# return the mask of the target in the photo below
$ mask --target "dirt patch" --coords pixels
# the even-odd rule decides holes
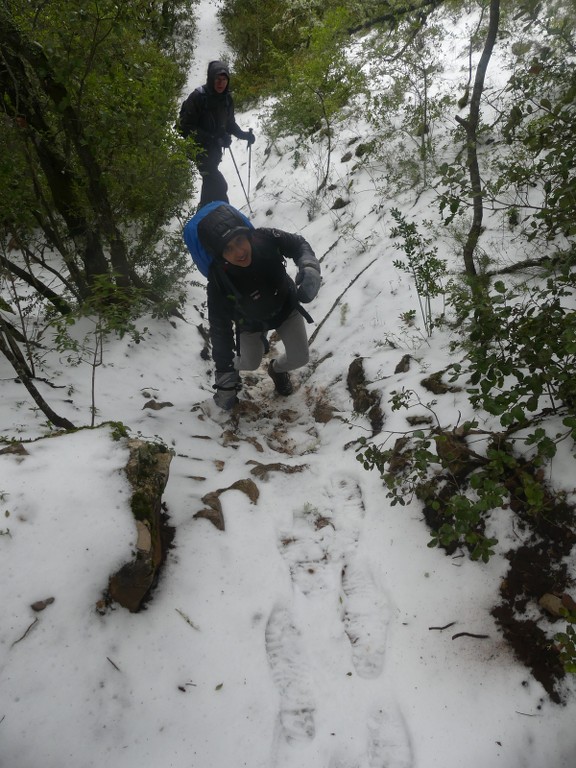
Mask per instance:
[[[566,560],[576,543],[576,533],[573,526],[574,510],[567,505],[549,498],[546,504],[546,517],[533,515],[526,500],[517,494],[512,499],[511,508],[516,517],[523,540],[522,545],[509,551],[506,556],[510,566],[500,586],[500,601],[491,612],[518,660],[528,668],[535,679],[539,681],[553,702],[562,703],[562,683],[566,674],[555,644],[551,639],[550,622],[558,623],[558,632],[562,631],[566,623],[564,618],[551,616],[543,606],[542,597],[551,595],[566,598],[574,585],[570,583]],[[424,510],[426,523],[436,533],[446,520],[441,507],[426,504]],[[448,486],[435,498],[446,501],[452,491]],[[467,472],[460,464],[458,483],[463,482]],[[448,554],[453,554],[458,547],[453,544],[444,548]],[[510,487],[517,488],[511,472]]]
[[[355,412],[362,414],[366,414],[371,424],[373,437],[377,435],[382,431],[384,420],[384,416],[380,404],[381,398],[379,393],[373,390],[368,390],[363,364],[363,359],[359,357],[353,361],[349,367],[347,379],[347,387],[353,400],[353,407]]]

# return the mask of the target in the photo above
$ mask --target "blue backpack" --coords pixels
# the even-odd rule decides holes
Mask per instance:
[[[198,234],[198,225],[206,216],[220,206],[224,205],[231,209],[243,219],[248,227],[253,228],[252,223],[244,214],[223,201],[214,201],[202,207],[186,224],[183,231],[183,238],[195,264],[204,276],[208,277],[213,258],[205,249],[201,243]]]

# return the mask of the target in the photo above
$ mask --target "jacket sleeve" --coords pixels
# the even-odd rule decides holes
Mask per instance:
[[[240,139],[247,140],[249,136],[248,132],[242,130],[237,123],[235,119],[235,110],[232,95],[229,99],[227,120],[226,127],[227,132]]]
[[[279,252],[284,256],[293,260],[299,271],[305,267],[311,267],[321,274],[321,269],[320,264],[313,251],[310,245],[301,235],[290,233],[276,229],[267,229],[266,232],[273,237],[277,245]]]
[[[215,363],[216,371],[220,373],[234,371],[235,339],[232,311],[228,301],[213,281],[208,281],[208,312],[209,330],[212,347],[212,357]]]

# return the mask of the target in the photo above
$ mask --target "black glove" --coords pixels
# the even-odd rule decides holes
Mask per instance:
[[[297,274],[295,281],[297,286],[297,298],[300,303],[309,303],[315,298],[319,290],[321,282],[321,276],[318,270],[312,266],[302,266]]]
[[[224,134],[218,137],[218,143],[221,148],[228,148],[231,146],[231,142],[232,138],[230,134],[224,133]]]
[[[255,141],[255,136],[251,129],[250,128],[248,132],[244,134],[243,138],[247,141],[248,145],[251,146]]]
[[[224,410],[228,411],[239,402],[237,395],[238,390],[241,388],[241,380],[238,371],[233,371],[229,372],[216,372],[214,388],[216,392],[213,398],[217,406]]]

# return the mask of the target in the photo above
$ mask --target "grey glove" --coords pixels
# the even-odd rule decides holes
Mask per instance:
[[[319,272],[315,267],[309,266],[303,266],[299,271],[295,280],[297,287],[297,298],[300,303],[309,303],[315,298],[319,290],[321,282],[321,276]]]
[[[214,388],[216,392],[213,398],[217,406],[224,410],[229,410],[238,403],[237,393],[241,386],[241,380],[238,371],[232,371],[230,372],[216,372]]]

